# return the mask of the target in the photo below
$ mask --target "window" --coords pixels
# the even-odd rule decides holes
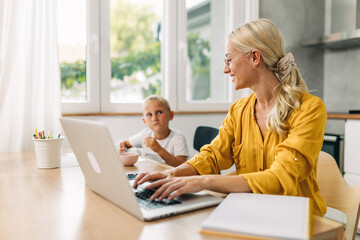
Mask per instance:
[[[100,111],[99,90],[99,71],[100,67],[99,62],[99,3],[95,0],[80,0],[76,1],[68,0],[57,1],[58,33],[59,58],[61,75],[62,113],[92,113]]]
[[[223,73],[223,62],[226,35],[233,26],[243,22],[246,18],[239,18],[239,12],[234,9],[248,9],[257,1],[247,0],[177,0],[78,0],[76,4],[69,0],[58,1],[59,31],[59,53],[61,65],[62,91],[62,107],[64,113],[119,112],[141,112],[141,104],[144,98],[151,94],[157,94],[166,97],[175,111],[210,111],[227,110],[234,97],[231,83]],[[76,55],[79,51],[78,57],[73,59],[63,57],[66,52],[61,39],[70,38],[71,54]]]
[[[62,102],[87,102],[86,62],[86,0],[80,1],[63,0],[58,2],[57,8],[58,10],[58,42],[59,58],[61,74],[61,90]]]
[[[195,2],[192,0],[186,0],[187,23],[186,25],[187,29],[186,36],[187,43],[186,80],[186,101],[207,100],[211,100],[226,101],[228,96],[226,79],[217,73],[221,74],[223,65],[219,56],[224,55],[225,45],[225,6],[223,2],[216,6],[217,1],[204,1]]]
[[[185,51],[182,55],[186,56],[185,61],[179,60],[180,67],[186,71],[180,71],[177,79],[185,79],[185,81],[179,81],[179,96],[181,96],[179,100],[179,108],[188,111],[198,111],[199,109],[208,110],[226,110],[232,101],[229,81],[223,73],[223,58],[225,51],[225,43],[228,19],[226,16],[226,1],[216,0],[200,0],[196,1],[190,0],[186,0],[184,5],[186,14],[181,15],[179,22],[184,22],[184,25],[179,25],[179,31],[180,41],[187,46]]]
[[[111,0],[110,5],[110,56],[111,64],[110,95],[110,103],[117,103],[142,102],[148,96],[152,94],[162,95],[161,51],[161,43],[162,37],[161,33],[163,6],[163,0],[144,0],[140,1],[118,0]]]
[[[101,83],[101,111],[106,112],[141,112],[141,104],[146,97],[152,94],[163,95],[162,49],[162,32],[163,12],[164,0],[110,0],[108,1],[101,1],[101,15],[104,16],[101,20]]]

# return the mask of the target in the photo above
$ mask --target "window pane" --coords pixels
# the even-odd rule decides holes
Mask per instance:
[[[224,101],[228,100],[228,82],[222,72],[225,47],[225,5],[223,0],[186,0],[187,18],[187,37],[188,53],[186,77],[186,99],[188,102],[197,100]]]
[[[110,11],[110,46],[111,68],[111,78],[110,83],[111,93],[110,100],[112,103],[127,102],[142,102],[144,98],[152,94],[161,95],[162,89],[161,58],[161,47],[162,33],[161,28],[163,8],[163,0],[111,0]]]
[[[59,58],[61,74],[61,95],[62,102],[87,102],[86,71],[86,0],[62,0],[57,2],[58,32]]]

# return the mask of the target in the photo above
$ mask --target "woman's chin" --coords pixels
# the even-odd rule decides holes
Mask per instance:
[[[234,86],[234,89],[235,91],[248,88],[250,87],[240,86]]]
[[[234,90],[238,90],[243,89],[242,87],[235,84],[234,85]]]

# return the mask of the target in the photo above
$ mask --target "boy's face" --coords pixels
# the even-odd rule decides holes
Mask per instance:
[[[144,112],[142,120],[153,132],[160,133],[168,130],[168,125],[169,121],[173,119],[174,114],[173,110],[169,112],[162,102],[156,100],[152,100],[146,104],[144,108]]]

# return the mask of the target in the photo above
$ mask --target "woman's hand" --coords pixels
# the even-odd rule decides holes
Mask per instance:
[[[140,185],[148,181],[154,181],[145,188],[159,188],[153,195],[150,199],[152,200],[158,198],[161,200],[173,193],[169,198],[169,200],[173,199],[178,196],[184,193],[189,192],[187,193],[197,192],[206,189],[207,180],[208,178],[203,176],[199,176],[195,168],[189,164],[185,163],[177,167],[163,172],[145,173],[141,173],[137,175],[134,182],[133,187],[136,188]],[[183,177],[176,177],[181,176]]]
[[[161,202],[166,196],[169,201],[185,193],[193,193],[198,192],[205,189],[204,187],[205,183],[205,176],[198,176],[176,177],[169,177],[171,176],[158,180],[146,186],[147,189],[158,188],[154,194],[150,198],[152,201],[156,199]]]
[[[170,174],[165,171],[166,172],[161,172],[145,173],[141,173],[137,175],[134,181],[133,187],[136,189],[138,186],[148,181],[153,181],[170,177]]]

